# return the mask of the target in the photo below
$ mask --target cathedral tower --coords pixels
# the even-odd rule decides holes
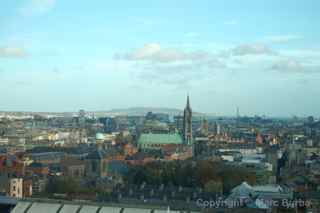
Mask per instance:
[[[192,110],[190,106],[189,95],[187,97],[187,102],[186,106],[184,110],[183,125],[183,138],[186,144],[191,144],[192,140]]]

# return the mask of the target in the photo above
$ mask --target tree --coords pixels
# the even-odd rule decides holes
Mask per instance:
[[[203,186],[208,182],[211,180],[216,180],[216,181],[220,180],[218,173],[217,166],[215,166],[213,162],[206,160],[207,161],[202,161],[198,162],[197,167],[197,179],[199,183]]]
[[[250,170],[246,168],[240,167],[231,166],[227,166],[219,172],[219,175],[223,181],[223,191],[224,193],[228,193],[231,189],[245,181],[251,184],[254,184],[256,180],[256,178],[255,173]]]
[[[46,192],[53,194],[54,193],[65,194],[63,193],[72,194],[81,191],[81,188],[79,182],[74,179],[70,178],[54,178],[50,180],[47,186]]]
[[[223,186],[222,181],[219,181],[212,180],[208,181],[206,184],[205,182],[204,189],[207,192],[218,193],[222,193],[223,191]]]

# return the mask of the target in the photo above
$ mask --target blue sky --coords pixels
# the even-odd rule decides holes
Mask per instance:
[[[104,110],[140,106],[166,107],[183,108],[186,100],[186,93],[190,93],[192,106],[195,111],[208,112],[220,115],[234,115],[238,105],[242,114],[250,115],[291,116],[320,115],[320,40],[320,2],[316,0],[267,0],[263,1],[249,0],[238,1],[234,0],[219,1],[207,0],[198,1],[176,0],[107,1],[103,0],[84,1],[68,0],[1,0],[0,7],[0,88],[1,93],[0,110],[55,111],[76,111],[81,108],[88,110]]]

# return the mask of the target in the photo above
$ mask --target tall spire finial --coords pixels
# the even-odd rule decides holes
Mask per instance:
[[[184,110],[184,114],[183,119],[184,120],[183,125],[183,133],[184,141],[188,144],[190,144],[192,140],[192,111],[190,105],[189,92],[187,95],[187,101],[186,106]]]
[[[187,103],[186,107],[189,108],[190,108],[189,94],[188,92],[187,95]]]

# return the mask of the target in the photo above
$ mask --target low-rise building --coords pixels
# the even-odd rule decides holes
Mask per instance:
[[[117,149],[110,149],[106,150],[100,149],[98,149],[94,151],[90,153],[89,153],[85,160],[86,170],[86,175],[90,177],[104,177],[108,176],[108,163],[113,160],[118,160],[122,161],[125,159],[124,155],[120,154]]]
[[[69,177],[76,178],[80,178],[84,176],[85,174],[85,162],[74,158],[66,158],[61,161],[61,169],[64,175]]]
[[[62,158],[64,158],[65,154],[66,153],[60,152],[43,152],[41,153],[34,153],[30,154],[30,157],[34,162],[46,164],[56,164],[60,163]]]

